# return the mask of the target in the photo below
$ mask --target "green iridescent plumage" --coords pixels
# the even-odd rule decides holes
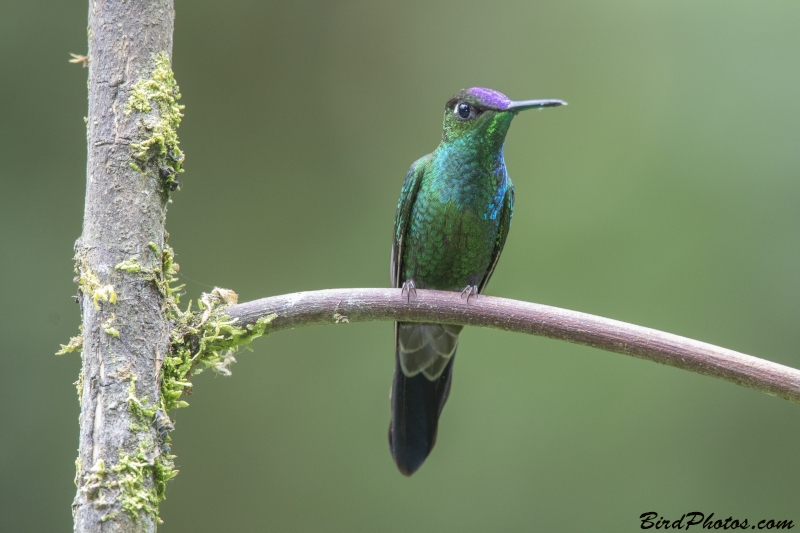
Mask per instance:
[[[467,298],[484,290],[503,248],[510,227],[514,204],[514,189],[505,167],[503,145],[512,119],[520,110],[563,105],[558,99],[516,102],[491,89],[473,88],[456,94],[445,106],[443,140],[434,152],[416,161],[408,171],[399,199],[393,238],[391,269],[392,286],[403,287],[410,299],[415,288],[463,291]],[[396,323],[396,369],[392,392],[392,419],[389,436],[391,450],[400,471],[408,476],[420,467],[435,443],[438,418],[449,392],[453,362],[461,326],[434,324]]]

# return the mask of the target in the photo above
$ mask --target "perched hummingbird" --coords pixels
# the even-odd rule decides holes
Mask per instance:
[[[458,291],[467,299],[484,291],[500,256],[510,227],[514,202],[514,188],[506,170],[503,154],[505,137],[513,117],[522,110],[567,105],[562,100],[537,100],[513,101],[497,91],[476,87],[456,93],[445,105],[442,141],[436,150],[414,162],[407,173],[401,192],[396,215],[391,258],[392,287],[402,288],[401,294],[410,299],[417,288]],[[392,416],[389,429],[390,450],[401,474],[411,475],[422,465],[435,444],[439,416],[449,394],[454,358],[462,326],[441,324],[397,322],[395,326],[396,366],[391,395]]]

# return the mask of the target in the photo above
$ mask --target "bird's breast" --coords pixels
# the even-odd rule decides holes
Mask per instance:
[[[474,169],[462,165],[456,179],[439,179],[435,176],[423,182],[412,209],[408,231],[404,244],[403,271],[406,279],[412,278],[419,288],[433,288],[445,290],[461,290],[467,285],[478,285],[485,274],[489,266],[499,230],[499,214],[505,192],[505,169],[499,174],[482,172],[480,176],[468,176]]]

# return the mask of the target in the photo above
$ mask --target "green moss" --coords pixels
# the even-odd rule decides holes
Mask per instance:
[[[83,345],[83,335],[82,333],[77,336],[71,337],[67,345],[61,345],[61,350],[57,351],[55,355],[63,355],[77,351],[81,350]]]
[[[230,375],[229,365],[236,361],[232,352],[239,347],[247,346],[256,338],[262,336],[275,315],[263,317],[253,325],[239,326],[224,313],[225,306],[236,301],[236,293],[225,289],[216,288],[209,294],[204,294],[198,304],[199,310],[195,312],[191,311],[191,304],[185,312],[176,307],[174,318],[177,326],[172,331],[171,346],[162,366],[162,376],[161,391],[165,410],[188,406],[187,402],[180,400],[181,396],[193,387],[188,377],[201,373],[205,368],[210,368],[219,374]]]
[[[180,286],[176,286],[178,268],[172,248],[165,243],[160,253],[157,244],[150,242],[147,247],[160,257],[160,269],[145,268],[135,257],[122,262],[115,268],[154,282],[163,297],[164,312],[173,325],[170,335],[170,346],[162,364],[160,374],[160,399],[152,406],[148,399],[137,397],[135,377],[130,376],[127,406],[131,414],[130,429],[138,444],[133,454],[120,450],[118,463],[108,468],[101,460],[84,477],[81,489],[97,508],[116,507],[101,519],[106,522],[124,511],[137,522],[143,513],[158,519],[158,506],[165,499],[167,482],[178,474],[169,447],[169,431],[174,429],[167,411],[189,405],[181,397],[192,389],[191,376],[209,368],[220,374],[230,375],[229,367],[235,360],[234,351],[241,346],[247,347],[255,338],[263,335],[275,315],[263,317],[253,325],[240,326],[225,313],[226,306],[237,303],[237,293],[216,287],[210,294],[203,294],[194,310],[190,301],[185,310],[179,307]],[[83,289],[99,306],[99,301],[115,302],[117,294],[108,291],[109,299],[93,298],[101,284],[85,266],[80,269]],[[101,326],[108,335],[119,336],[113,325],[115,316],[113,312]],[[81,346],[76,337],[62,351],[74,351]],[[80,483],[81,459],[76,462],[76,483]],[[81,395],[83,374],[76,384]],[[153,442],[153,429],[158,440]]]
[[[80,474],[82,469],[82,461],[80,457],[81,456],[77,457],[75,463],[76,471],[74,481],[75,486],[78,487],[79,485]]]
[[[84,483],[82,484],[81,491],[84,492],[89,500],[97,499],[100,495],[100,490],[104,485],[104,480],[108,471],[102,458],[89,470],[89,473],[84,478]]]
[[[167,482],[177,476],[179,472],[174,466],[174,455],[162,455],[154,461],[153,468],[154,484],[155,492],[159,502],[166,499],[166,487]]]
[[[80,403],[83,391],[84,381],[84,373],[83,368],[82,368],[77,381],[73,383],[76,387],[78,398]]]
[[[111,469],[116,475],[116,479],[107,484],[108,487],[118,487],[119,491],[118,500],[122,510],[130,515],[133,520],[138,522],[141,512],[151,515],[158,520],[158,506],[165,498],[166,483],[177,475],[178,471],[174,467],[172,456],[148,458],[147,449],[152,447],[142,442],[133,455],[119,451],[119,462]],[[104,517],[105,521],[113,517],[114,512]],[[148,477],[151,483],[147,483]]]
[[[104,301],[112,304],[116,304],[117,296],[114,287],[110,284],[103,285],[97,277],[83,260],[78,257],[77,271],[79,275],[77,280],[82,292],[91,298],[96,309],[100,309],[99,301]]]
[[[192,389],[191,377],[209,368],[220,374],[230,375],[229,365],[236,361],[232,355],[237,348],[248,345],[255,339],[265,334],[266,328],[276,315],[261,318],[254,325],[240,326],[225,313],[226,306],[237,303],[237,293],[216,287],[211,293],[203,294],[194,311],[190,301],[185,310],[179,307],[179,292],[183,285],[176,286],[178,266],[172,248],[165,243],[161,252],[161,272],[155,272],[142,268],[138,273],[152,276],[164,299],[165,313],[173,325],[170,335],[170,345],[161,367],[160,378],[161,395],[158,406],[149,406],[145,400],[139,400],[135,394],[135,383],[131,381],[128,403],[129,409],[134,416],[134,425],[139,432],[154,426],[160,439],[162,453],[152,462],[143,461],[143,451],[137,452],[139,459],[126,457],[125,467],[118,467],[128,476],[125,491],[120,496],[123,510],[127,512],[142,510],[156,514],[159,502],[165,498],[166,483],[177,475],[173,462],[174,456],[169,454],[169,432],[174,428],[167,414],[169,410],[189,406],[181,397]],[[154,481],[153,489],[144,489],[140,482],[145,473],[151,473]],[[148,243],[149,248],[155,253],[159,252],[155,243]]]
[[[113,470],[117,475],[116,485],[119,489],[119,502],[123,511],[129,514],[134,521],[139,521],[139,512],[143,511],[152,516],[157,516],[158,502],[154,489],[145,487],[145,476],[150,473],[150,467],[141,446],[135,455],[130,455],[120,451],[118,464],[114,466]]]
[[[127,272],[133,274],[144,274],[142,279],[155,281],[158,288],[162,296],[166,299],[168,304],[170,304],[170,298],[174,297],[175,303],[177,303],[178,297],[177,293],[185,286],[181,285],[173,288],[171,284],[177,281],[177,265],[174,261],[174,253],[170,247],[165,246],[165,250],[161,255],[161,268],[159,271],[143,266],[135,256],[116,265],[115,269]],[[158,253],[156,243],[151,242],[147,245],[153,252]]]
[[[124,112],[127,117],[135,112],[145,115],[140,118],[138,123],[143,140],[130,144],[138,163],[134,163],[141,172],[149,162],[154,162],[156,171],[168,167],[174,170],[164,180],[169,183],[174,182],[176,174],[182,172],[183,154],[178,146],[177,129],[180,123],[184,106],[177,103],[181,96],[170,65],[170,58],[164,51],[153,56],[154,67],[149,78],[137,81],[131,88],[131,92]],[[155,116],[150,114],[155,108],[156,112]]]
[[[117,270],[122,270],[129,273],[137,273],[141,271],[143,267],[139,262],[137,258],[130,258],[116,265],[115,268]]]
[[[111,313],[107,320],[103,322],[102,327],[104,332],[108,335],[118,338],[120,337],[119,331],[112,325],[116,317],[115,313]],[[113,354],[111,354],[112,358],[113,361]]]
[[[96,289],[92,295],[92,299],[94,304],[97,309],[99,309],[99,301],[102,300],[110,303],[115,304],[117,299],[117,295],[114,289],[113,285],[108,284],[100,287]]]
[[[136,420],[146,427],[151,425],[154,419],[157,408],[154,406],[147,406],[148,402],[147,398],[141,399],[137,398],[135,387],[135,378],[131,376],[130,381],[128,398],[127,398],[129,410]]]
[[[161,274],[157,281],[159,289],[166,301],[168,308],[168,313],[172,319],[180,319],[179,298],[179,292],[184,288],[183,284],[175,286],[172,285],[178,281],[177,274],[179,266],[174,260],[174,252],[172,248],[165,243],[161,255],[162,265]]]

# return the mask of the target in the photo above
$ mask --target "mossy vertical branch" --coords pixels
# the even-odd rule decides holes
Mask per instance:
[[[181,309],[174,253],[166,241],[165,220],[171,193],[178,189],[184,158],[177,136],[183,108],[170,61],[174,12],[171,0],[150,0],[134,3],[92,2],[90,10],[88,153],[86,202],[83,233],[76,245],[76,273],[83,319],[82,333],[61,347],[60,354],[81,350],[83,366],[77,385],[81,406],[80,450],[76,465],[76,495],[73,508],[76,532],[124,531],[155,532],[160,504],[165,498],[167,482],[177,474],[171,452],[169,432],[174,428],[167,412],[188,404],[180,397],[191,389],[191,376],[206,368],[228,375],[234,349],[263,334],[272,316],[242,327],[224,314],[225,307],[237,301],[234,293],[220,288],[202,297],[196,309]]]
[[[157,411],[161,400],[161,367],[170,345],[170,309],[164,290],[163,251],[166,247],[165,219],[171,192],[177,187],[176,175],[182,171],[183,154],[178,147],[176,131],[182,114],[170,63],[174,17],[173,0],[143,0],[139,2],[91,2],[89,12],[89,105],[87,125],[88,159],[83,231],[75,246],[79,301],[82,313],[82,334],[65,345],[60,352],[81,350],[83,363],[78,385],[81,404],[79,454],[76,464],[76,496],[72,507],[76,532],[120,531],[129,532],[156,531],[158,505],[164,497],[165,484],[175,473]]]

